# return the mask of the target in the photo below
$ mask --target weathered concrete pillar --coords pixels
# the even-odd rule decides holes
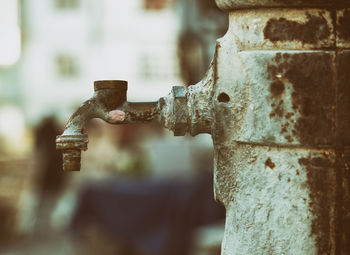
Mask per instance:
[[[227,34],[218,41],[214,69],[212,112],[213,120],[212,133],[215,149],[215,187],[216,199],[222,202],[227,210],[225,237],[222,246],[222,255],[274,254],[302,255],[350,254],[350,7],[350,1],[331,1],[223,0],[216,0],[219,7],[229,12],[230,25]]]

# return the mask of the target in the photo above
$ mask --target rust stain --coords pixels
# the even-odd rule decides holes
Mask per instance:
[[[264,29],[264,37],[269,40],[273,42],[284,41],[292,41],[296,40],[305,43],[315,44],[322,40],[327,39],[331,33],[331,29],[329,28],[326,18],[313,15],[307,14],[307,19],[308,19],[306,23],[301,23],[294,21],[288,20],[284,18],[274,19],[270,19],[267,23]]]
[[[273,81],[270,86],[270,90],[273,96],[277,97],[281,95],[282,95],[283,91],[284,93],[285,88],[283,82],[282,82],[278,80],[274,81]]]
[[[282,118],[284,114],[284,110],[283,103],[284,103],[283,99],[281,99],[282,95],[285,90],[285,86],[282,81],[276,78],[279,73],[283,70],[278,67],[278,66],[273,65],[269,65],[267,71],[268,77],[271,81],[270,88],[271,96],[270,100],[272,101],[271,108],[272,106],[273,110],[270,114],[270,118],[278,117]],[[281,53],[277,53],[275,57],[276,62],[280,61],[282,57]]]
[[[325,53],[313,54],[301,53],[303,54],[294,54],[290,56],[289,65],[285,73],[285,77],[292,83],[294,91],[292,94],[292,100],[293,108],[299,110],[300,116],[295,125],[296,130],[301,142],[307,144],[331,144],[333,139],[334,116],[335,116],[334,108],[335,104],[335,87],[333,82],[334,72],[334,60],[333,55]]]
[[[126,119],[128,121],[139,123],[151,122],[152,121],[159,115],[159,109],[157,106],[157,102],[128,102],[127,106],[125,107]]]
[[[272,111],[270,114],[270,118],[272,118],[276,116],[281,117],[283,117],[284,113],[283,102],[283,100],[280,100],[278,103],[277,107],[276,104],[272,104],[271,106],[274,107],[273,113]]]
[[[286,128],[288,128],[290,124],[288,122],[282,125],[281,135],[282,134],[287,133],[288,129]]]
[[[341,171],[341,178],[338,178],[337,187],[340,192],[338,192],[337,200],[338,206],[338,218],[339,216],[337,231],[337,236],[339,244],[339,254],[350,254],[350,244],[349,246],[350,240],[350,171],[348,170],[348,166],[350,162],[350,149],[349,147],[340,152],[339,150],[338,154],[340,159],[339,162],[339,168],[337,172],[339,174]]]
[[[344,51],[338,53],[336,63],[337,69],[338,95],[337,93],[338,102],[337,135],[337,143],[340,145],[350,145],[350,71],[349,73],[350,67],[350,51]]]
[[[332,198],[330,190],[334,185],[331,181],[330,175],[335,172],[333,170],[334,164],[325,154],[316,157],[300,158],[299,160],[299,164],[305,167],[307,171],[307,179],[310,195],[310,203],[309,201],[310,211],[314,217],[312,221],[311,230],[312,235],[315,235],[318,250],[317,254],[330,254],[331,220],[330,208],[332,203]]]
[[[296,175],[300,175],[300,173],[298,169],[296,171]]]
[[[126,113],[129,120],[133,122],[148,122],[153,120],[155,114],[149,111],[139,112],[127,111]]]
[[[116,109],[116,108],[120,106],[127,100],[126,91],[123,92],[123,91],[115,89],[111,89],[107,90],[108,89],[104,90],[98,91],[99,99],[99,101],[103,103],[103,104],[106,108],[107,111],[111,111]]]
[[[197,108],[195,111],[195,113],[197,118],[200,118],[200,114]]]
[[[285,117],[287,118],[285,119],[288,119],[292,117],[293,115],[294,117],[294,113],[292,112],[288,112]]]
[[[271,159],[269,156],[265,162],[265,167],[269,167],[272,171],[275,167],[275,164]]]
[[[288,142],[293,142],[294,141],[292,137],[290,135],[288,135],[286,136],[285,137]]]
[[[282,134],[287,132],[287,127],[285,126],[283,126],[281,131],[281,135]]]
[[[293,124],[292,133],[304,144],[331,144],[333,139],[335,116],[335,92],[334,75],[335,57],[334,53],[321,52],[319,53],[285,53],[281,56],[277,56],[273,59],[275,62],[267,67],[268,78],[275,82],[277,75],[281,76],[291,84],[293,90],[292,95],[292,107],[294,111],[298,111],[300,115],[295,124]],[[284,116],[283,106],[280,102],[269,117]],[[294,120],[289,119],[295,114],[289,111],[285,116],[285,121],[289,121],[291,125]],[[286,126],[281,125],[281,132],[286,133]]]
[[[337,32],[340,38],[347,40],[350,40],[350,10],[345,10],[342,17],[339,18],[337,26]]]
[[[275,57],[276,62],[280,62],[281,58],[282,58],[282,54],[279,52],[278,52]]]

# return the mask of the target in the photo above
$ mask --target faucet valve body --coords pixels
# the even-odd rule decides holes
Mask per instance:
[[[56,138],[56,148],[62,150],[63,158],[63,170],[68,171],[79,171],[80,169],[81,150],[87,151],[88,137],[84,132],[84,126],[91,118],[100,118],[112,124],[123,123],[126,114],[122,111],[113,111],[117,108],[123,105],[126,101],[127,81],[117,80],[108,80],[106,81],[94,81],[94,90],[95,92],[92,98],[83,103],[79,109],[73,114],[66,125],[64,133]],[[118,113],[123,117],[116,116]]]

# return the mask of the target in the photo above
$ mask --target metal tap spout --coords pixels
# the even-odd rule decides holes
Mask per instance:
[[[88,138],[87,134],[84,133],[84,127],[89,120],[95,118],[99,118],[111,124],[118,124],[137,123],[150,122],[158,119],[160,110],[158,101],[152,102],[139,102],[135,103],[131,102],[127,102],[127,82],[120,80],[107,80],[103,81],[95,81],[94,86],[95,93],[91,98],[82,104],[69,120],[62,135],[58,136],[56,140],[56,148],[62,150],[63,156],[63,170],[68,171],[80,171],[81,150],[87,150]]]

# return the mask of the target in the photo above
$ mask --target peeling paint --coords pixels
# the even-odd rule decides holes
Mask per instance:
[[[283,82],[282,82],[278,80],[277,81],[273,81],[270,86],[270,89],[273,96],[277,97],[281,95],[282,95],[282,92],[283,94],[285,88]]]
[[[343,11],[342,15],[339,15],[337,25],[337,32],[340,38],[347,41],[350,41],[350,9],[348,9]]]
[[[319,40],[323,40],[329,37],[330,33],[330,29],[325,18],[321,17],[313,16],[306,12],[307,18],[307,23],[302,23],[285,19],[285,18],[274,19],[270,19],[267,23],[264,29],[264,37],[269,40],[273,42],[280,41],[293,41],[295,40],[300,41],[303,43],[309,43],[313,44],[318,42]]]
[[[284,84],[276,77],[278,74],[291,84],[293,91],[291,95],[293,110],[299,112],[300,116],[294,126],[293,134],[298,137],[301,143],[306,144],[332,144],[334,141],[334,130],[333,130],[335,119],[335,87],[333,82],[335,73],[334,70],[335,55],[332,53],[323,53],[303,53],[293,54],[285,53],[281,55],[275,55],[274,64],[268,65],[267,70],[270,79],[272,79],[272,83]],[[283,100],[280,100],[275,109],[270,115],[270,117],[280,117],[284,116],[283,104]],[[295,113],[289,111],[284,117],[289,120]],[[270,92],[275,96],[276,93]]]
[[[312,225],[312,234],[316,236],[318,254],[330,254],[331,223],[332,224],[330,211],[332,207],[333,199],[331,195],[332,193],[329,189],[334,187],[333,181],[335,178],[334,166],[334,161],[325,154],[316,157],[300,158],[299,163],[307,169],[307,177],[310,193],[310,201],[309,203],[311,212],[313,216]]]

